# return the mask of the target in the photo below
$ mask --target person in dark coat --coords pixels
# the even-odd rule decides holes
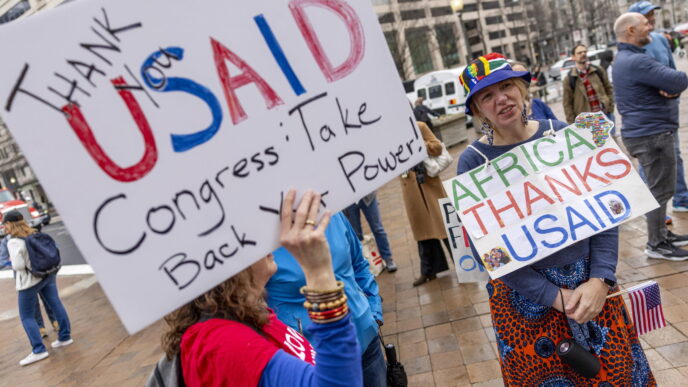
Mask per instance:
[[[423,122],[434,132],[434,127],[431,120],[430,115],[436,118],[439,117],[438,114],[433,111],[423,104],[424,98],[420,97],[415,101],[415,105],[413,109],[414,115],[417,121]]]
[[[418,286],[435,279],[437,274],[449,269],[445,253],[442,248],[441,241],[445,244],[447,250],[451,252],[442,215],[437,200],[447,196],[439,176],[431,177],[426,175],[422,163],[400,176],[404,204],[414,238],[417,241],[420,261],[420,276],[414,280],[413,285]],[[422,122],[417,122],[429,156],[439,156],[442,152],[442,144]]]

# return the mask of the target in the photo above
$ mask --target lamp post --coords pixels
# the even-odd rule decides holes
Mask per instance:
[[[467,66],[471,60],[471,52],[470,45],[465,27],[462,18],[462,13],[464,6],[463,0],[450,0],[450,6],[453,12],[458,15],[459,21],[460,33],[462,34],[464,41],[464,45],[466,52],[465,57]]]

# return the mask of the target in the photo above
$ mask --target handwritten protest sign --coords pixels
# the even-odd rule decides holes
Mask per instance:
[[[427,155],[376,16],[368,0],[206,1],[197,4],[179,0],[93,0],[72,3],[0,28],[0,47],[5,54],[0,79],[2,116],[39,177],[129,332],[137,331],[246,267],[278,246],[278,212],[284,192],[291,187],[315,189],[323,194],[322,206],[336,212],[421,161]]]
[[[490,276],[496,278],[533,263],[576,242],[611,228],[656,208],[658,204],[633,168],[630,162],[612,139],[602,141],[598,133],[594,137],[589,127],[580,129],[572,125],[557,132],[555,136],[546,136],[518,146],[487,163],[443,183]]]
[[[488,278],[485,268],[477,261],[472,252],[469,239],[457,213],[449,198],[445,198],[438,199],[446,230],[452,252],[454,264],[459,283],[486,282]]]

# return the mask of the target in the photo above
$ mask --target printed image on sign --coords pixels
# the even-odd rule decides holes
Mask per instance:
[[[70,3],[0,27],[0,48],[6,53],[0,78],[1,114],[101,284],[128,331],[134,333],[231,276],[278,247],[279,210],[283,195],[289,188],[312,189],[322,193],[322,207],[336,212],[425,159],[426,151],[372,5],[367,0],[205,1],[200,7],[181,0],[90,0]]]
[[[576,242],[607,230],[656,208],[658,204],[627,158],[611,138],[601,141],[598,132],[593,139],[592,129],[579,120],[578,127],[572,125],[560,130],[553,136],[545,136],[520,145],[479,167],[443,182],[445,188],[491,277],[497,278],[542,259]]]
[[[459,283],[486,282],[489,278],[484,267],[478,261],[474,256],[470,246],[469,238],[462,224],[458,215],[449,198],[442,198],[438,200],[441,212],[443,216],[446,231],[448,236]]]

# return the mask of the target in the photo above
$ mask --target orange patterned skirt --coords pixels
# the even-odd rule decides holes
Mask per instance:
[[[562,362],[555,352],[556,343],[565,338],[572,338],[572,331],[564,314],[553,308],[533,303],[510,288],[502,281],[498,279],[489,281],[487,287],[492,318],[498,346],[503,379],[506,386],[540,386],[544,387],[591,386],[601,387],[622,386],[657,386],[622,297],[613,297],[606,302],[600,314],[588,324],[590,335],[588,342],[591,348],[600,360],[601,370],[595,378],[589,379],[579,375],[568,365]],[[559,268],[550,268],[538,271],[559,287],[574,288],[588,279],[588,259],[581,260]]]

